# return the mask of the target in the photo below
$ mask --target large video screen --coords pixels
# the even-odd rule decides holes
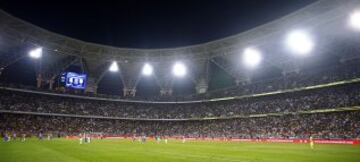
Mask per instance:
[[[85,89],[86,87],[87,75],[85,74],[80,74],[73,72],[64,72],[61,76],[61,84],[62,82],[65,87],[76,89]]]

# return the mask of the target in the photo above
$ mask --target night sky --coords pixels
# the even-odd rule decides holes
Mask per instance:
[[[67,3],[63,1],[58,2],[50,1],[37,2],[29,0],[18,1],[16,0],[2,0],[0,3],[0,8],[22,19],[54,32],[87,41],[121,47],[152,48],[160,48],[173,47],[196,44],[218,39],[245,31],[252,28],[283,16],[314,2],[314,0],[166,0],[162,1],[138,0],[126,0],[109,3],[89,1],[85,3],[71,1]]]

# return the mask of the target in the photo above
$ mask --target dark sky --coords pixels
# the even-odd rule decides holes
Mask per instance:
[[[57,2],[51,1],[43,2],[8,0],[2,0],[0,3],[0,8],[22,19],[54,32],[87,41],[121,47],[154,48],[174,47],[201,43],[229,36],[247,30],[285,15],[314,2],[314,0],[166,0],[162,1],[138,0],[115,1],[111,3],[106,3],[103,1],[96,2],[94,1],[80,2],[71,1],[67,3],[63,1]]]

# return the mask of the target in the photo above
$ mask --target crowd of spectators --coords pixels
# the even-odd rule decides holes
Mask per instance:
[[[35,135],[41,132],[62,135],[74,135],[85,132],[92,133],[100,133],[110,135],[124,135],[128,136],[137,135],[156,136],[154,135],[169,136],[211,137],[260,138],[306,138],[311,135],[317,138],[323,138],[360,139],[360,111],[356,110],[343,112],[298,114],[285,113],[356,106],[360,106],[360,82],[342,85],[256,97],[249,97],[231,100],[193,103],[148,103],[116,101],[110,101],[60,96],[5,89],[0,89],[0,133],[15,132],[19,134]],[[328,71],[291,75],[270,81],[256,82],[250,84],[239,86],[229,91],[222,91],[214,97],[250,94],[314,85],[359,77],[360,66],[351,67],[353,68],[336,68],[335,74]],[[279,116],[249,117],[251,114],[283,113]],[[73,117],[62,116],[62,115],[69,115]],[[33,113],[42,113],[41,115]]]
[[[218,101],[198,103],[137,103],[113,101],[105,101],[90,99],[83,99],[68,97],[64,97],[7,90],[0,90],[0,110],[46,113],[69,114],[77,115],[98,116],[124,118],[147,119],[185,119],[223,117],[230,117],[256,114],[307,111],[312,110],[356,106],[360,106],[360,83],[339,86],[317,89],[295,92],[272,95],[259,97],[253,97],[224,101]]]
[[[45,116],[21,115],[11,114],[0,114],[0,131],[8,133],[15,132],[19,134],[36,135],[40,132],[63,136],[68,135],[77,135],[81,133],[100,133],[104,135],[141,136],[182,136],[199,138],[204,137],[250,138],[307,138],[312,135],[314,138],[331,139],[360,139],[360,111],[352,111],[350,112],[322,113],[301,115],[289,115],[268,117],[252,118],[246,118],[222,120],[186,121],[140,121],[122,120],[102,119],[80,118],[65,117]]]

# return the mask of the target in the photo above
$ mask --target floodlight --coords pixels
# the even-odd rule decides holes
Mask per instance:
[[[147,63],[143,66],[142,73],[143,75],[148,76],[152,75],[153,71],[153,67],[149,64]]]
[[[119,70],[119,69],[118,65],[116,61],[113,61],[109,68],[109,71],[114,72],[118,72]]]
[[[250,67],[254,67],[258,65],[261,61],[262,60],[261,53],[260,51],[254,48],[246,48],[243,53],[242,57],[244,64]]]
[[[186,73],[186,68],[184,64],[179,62],[176,62],[173,67],[172,71],[175,76],[178,77],[183,77]]]
[[[33,49],[30,51],[29,52],[29,56],[32,58],[37,59],[41,58],[42,54],[42,48],[40,47]]]
[[[290,50],[291,50],[295,53],[303,55],[310,53],[313,50],[314,44],[312,39],[308,33],[304,31],[298,30],[294,30],[288,34],[286,39],[286,43]]]
[[[349,18],[349,25],[353,28],[360,31],[360,11],[356,11],[352,13]]]

